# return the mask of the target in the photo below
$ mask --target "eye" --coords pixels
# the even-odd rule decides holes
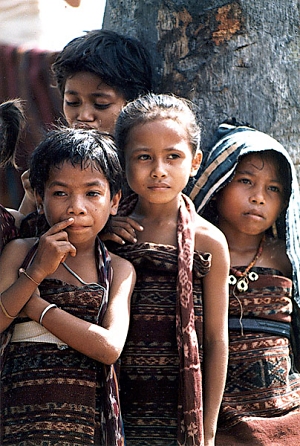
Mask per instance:
[[[89,191],[88,193],[87,191],[87,196],[93,197],[97,197],[101,195],[102,194],[98,191]]]
[[[167,159],[171,159],[171,160],[180,158],[180,155],[177,153],[171,153],[173,154],[169,154],[167,158]]]
[[[273,192],[280,193],[282,192],[280,188],[276,186],[269,186],[269,190],[271,190]]]
[[[108,109],[111,105],[112,104],[96,104],[98,103],[94,104],[95,108],[99,110],[104,110]]]
[[[251,184],[251,180],[247,178],[239,178],[238,181],[239,182],[243,184]]]
[[[142,160],[147,160],[151,159],[150,155],[146,154],[142,154],[138,156],[138,159],[144,161]]]
[[[54,191],[53,194],[55,196],[66,196],[66,192],[58,190],[56,191]]]
[[[74,107],[79,106],[80,102],[79,104],[79,101],[66,101],[65,99],[65,104],[70,107]]]

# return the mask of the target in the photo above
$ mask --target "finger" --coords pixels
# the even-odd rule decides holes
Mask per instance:
[[[111,220],[111,225],[114,231],[117,228],[122,228],[134,236],[135,236],[135,232],[136,230],[141,231],[143,231],[143,227],[138,223],[134,220],[128,217],[113,217]]]
[[[68,219],[61,221],[55,224],[47,231],[48,235],[56,234],[62,231],[69,226],[74,223],[74,218],[68,218]]]
[[[127,222],[132,226],[135,230],[142,231],[144,230],[143,226],[141,226],[138,222],[133,219],[129,217],[126,217]]]
[[[112,241],[119,244],[123,245],[125,243],[125,239],[127,242],[134,243],[136,242],[136,239],[128,233],[125,233],[125,237],[123,238],[115,233],[113,232],[108,232],[104,234],[100,234],[100,237],[102,241]]]
[[[137,240],[135,231],[131,230],[131,232],[129,232],[123,228],[119,227],[120,228],[116,227],[117,228],[113,228],[113,233],[121,239],[131,243],[136,243]]]

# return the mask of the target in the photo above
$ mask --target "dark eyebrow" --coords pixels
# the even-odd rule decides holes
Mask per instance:
[[[110,96],[109,94],[102,92],[96,92],[92,93],[92,96],[96,98],[102,97],[103,98],[109,98]],[[71,95],[77,96],[79,93],[77,91],[69,89],[70,90],[65,90],[64,95],[68,94]]]
[[[55,180],[48,185],[49,188],[54,187],[68,187],[68,184],[65,183],[61,181],[57,181]],[[85,187],[91,187],[98,186],[102,186],[104,182],[97,180],[89,182],[88,182],[83,185]]]
[[[152,148],[146,147],[137,147],[134,149],[132,149],[132,153],[141,152],[152,152]],[[179,148],[175,147],[168,147],[163,149],[163,151],[167,153],[169,152],[173,152],[175,151],[184,153],[185,151]]]
[[[253,176],[256,174],[248,170],[239,170],[237,169],[235,173],[235,174],[246,175]],[[271,179],[270,181],[274,183],[282,184],[282,182],[280,180],[276,179]]]
[[[47,186],[50,188],[56,186],[67,187],[67,184],[63,183],[64,182],[53,180],[55,181],[53,181]]]

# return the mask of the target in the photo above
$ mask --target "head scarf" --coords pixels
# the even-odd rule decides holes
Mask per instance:
[[[286,211],[278,219],[276,223],[284,228],[284,232],[283,236],[286,243],[286,251],[291,263],[293,272],[292,277],[294,290],[293,294],[296,305],[300,308],[300,214],[300,202],[299,187],[297,179],[295,167],[288,153],[280,143],[270,136],[254,129],[243,125],[236,126],[226,123],[219,125],[218,132],[219,140],[211,150],[204,165],[202,166],[197,174],[197,178],[192,186],[189,196],[193,200],[198,213],[202,214],[214,194],[228,183],[231,179],[238,163],[240,156],[253,152],[259,152],[269,150],[273,150],[282,154],[288,164],[290,172],[290,183],[291,193]],[[279,221],[280,218],[285,221]]]

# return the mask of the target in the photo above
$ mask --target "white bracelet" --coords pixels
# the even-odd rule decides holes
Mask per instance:
[[[44,317],[48,311],[52,308],[57,308],[57,305],[55,304],[51,304],[49,305],[43,310],[39,319],[39,324],[42,325],[43,325],[42,322]]]

